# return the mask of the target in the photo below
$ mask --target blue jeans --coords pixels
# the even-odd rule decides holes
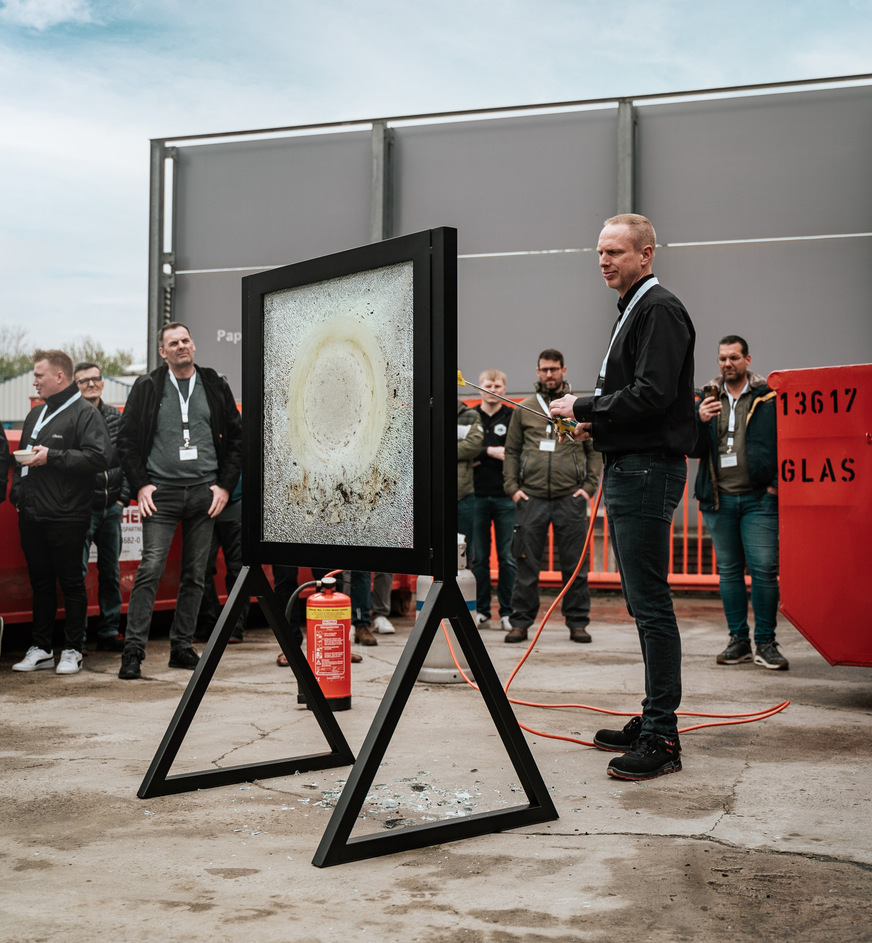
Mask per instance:
[[[670,527],[674,511],[683,494],[686,477],[686,462],[683,456],[668,456],[649,454],[629,454],[606,462],[603,486],[611,541],[620,574],[622,591],[629,613],[636,620],[645,671],[645,697],[642,703],[642,732],[673,739],[677,733],[676,711],[681,701],[681,643],[668,582]]]
[[[516,517],[515,504],[509,496],[489,496],[475,495],[473,528],[474,542],[471,568],[476,580],[477,595],[476,610],[490,616],[492,590],[490,570],[491,535],[491,522],[493,525],[498,563],[498,574],[497,593],[500,617],[510,616],[512,612],[511,598],[515,580],[516,566],[511,547]]]
[[[163,574],[177,525],[182,524],[182,553],[180,579],[176,608],[170,631],[171,649],[183,649],[191,646],[204,587],[204,582],[214,523],[207,513],[214,496],[209,486],[205,485],[182,487],[160,485],[152,495],[157,511],[142,520],[143,553],[129,601],[126,635],[127,645],[144,651],[149,632],[154,603],[160,580]]]
[[[753,495],[719,495],[719,511],[703,511],[704,521],[711,535],[716,553],[722,600],[729,632],[741,640],[749,640],[748,609],[748,595],[745,580],[746,563],[751,577],[751,600],[755,621],[754,639],[757,645],[773,641],[775,634],[779,597],[778,574],[778,508],[776,495],[764,493],[759,500]]]
[[[92,511],[91,520],[85,542],[83,562],[85,575],[87,575],[89,554],[91,543],[95,543],[97,550],[98,596],[100,615],[100,627],[96,636],[103,639],[113,638],[120,633],[120,619],[122,607],[122,597],[120,587],[120,557],[122,545],[121,527],[123,507],[114,501],[111,506],[99,511]]]

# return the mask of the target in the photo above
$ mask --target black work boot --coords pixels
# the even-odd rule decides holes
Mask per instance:
[[[628,751],[641,734],[642,721],[640,716],[634,716],[621,730],[601,729],[595,734],[593,742],[600,750],[623,753]]]
[[[118,675],[119,679],[127,680],[138,679],[141,677],[141,670],[140,666],[145,657],[145,651],[134,645],[126,645],[122,653],[120,670]]]
[[[612,760],[607,769],[608,776],[628,780],[645,780],[681,770],[680,746],[677,738],[670,740],[655,734],[642,734],[627,753]]]

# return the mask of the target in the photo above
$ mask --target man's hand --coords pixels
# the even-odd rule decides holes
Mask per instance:
[[[526,501],[530,499],[523,490],[519,488],[512,496],[512,500],[516,505],[522,500]]]
[[[27,460],[24,464],[28,467],[34,467],[45,466],[48,461],[48,449],[42,445],[36,445],[30,454],[34,457]]]
[[[590,421],[583,423],[578,423],[570,433],[560,433],[557,441],[561,443],[569,437],[582,442],[592,438]]]
[[[489,456],[500,461],[505,461],[505,446],[489,446],[486,451]]]
[[[591,499],[589,494],[582,488],[580,488],[573,493],[573,498],[577,498],[583,496],[589,503]]]
[[[140,513],[145,517],[150,517],[157,509],[152,496],[157,487],[152,484],[148,484],[139,489],[137,497],[137,501]]]
[[[230,495],[228,491],[217,485],[210,485],[210,489],[213,493],[213,499],[208,514],[210,518],[214,518],[218,516],[228,503]]]
[[[722,405],[719,398],[713,397],[707,397],[702,400],[699,409],[699,414],[701,421],[707,423],[713,418],[719,415],[722,409]]]
[[[570,419],[575,419],[573,405],[577,397],[571,394],[567,394],[550,402],[550,413],[552,417],[560,417]]]

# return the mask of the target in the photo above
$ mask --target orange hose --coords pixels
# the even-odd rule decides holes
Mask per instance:
[[[527,649],[511,673],[504,687],[509,702],[515,705],[547,709],[581,709],[610,715],[630,717],[639,716],[637,711],[619,711],[578,703],[549,704],[526,701],[508,697],[508,690],[518,672],[532,652],[549,618],[574,581],[588,552],[602,495],[601,482],[591,512],[591,519],[584,545],[577,565],[570,578],[544,615]],[[678,711],[677,716],[722,718],[714,722],[697,724],[679,729],[679,733],[710,727],[750,723],[766,719],[786,709],[791,702],[787,700],[776,705],[756,711],[729,714],[683,711]],[[549,733],[532,728],[518,721],[520,728],[532,734],[546,738],[565,741],[586,746],[595,746],[592,742],[569,736]],[[443,620],[442,628],[452,659],[459,674],[468,685],[476,690],[481,690],[464,672],[457,659],[446,627]]]

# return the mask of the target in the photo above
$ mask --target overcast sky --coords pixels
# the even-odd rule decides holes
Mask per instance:
[[[402,0],[320,0],[0,0],[0,324],[25,327],[31,346],[55,347],[88,333],[110,350],[126,347],[145,359],[149,138],[392,115],[643,94],[872,72],[872,0],[662,0],[632,0],[610,4],[585,0],[447,0],[429,6]]]

